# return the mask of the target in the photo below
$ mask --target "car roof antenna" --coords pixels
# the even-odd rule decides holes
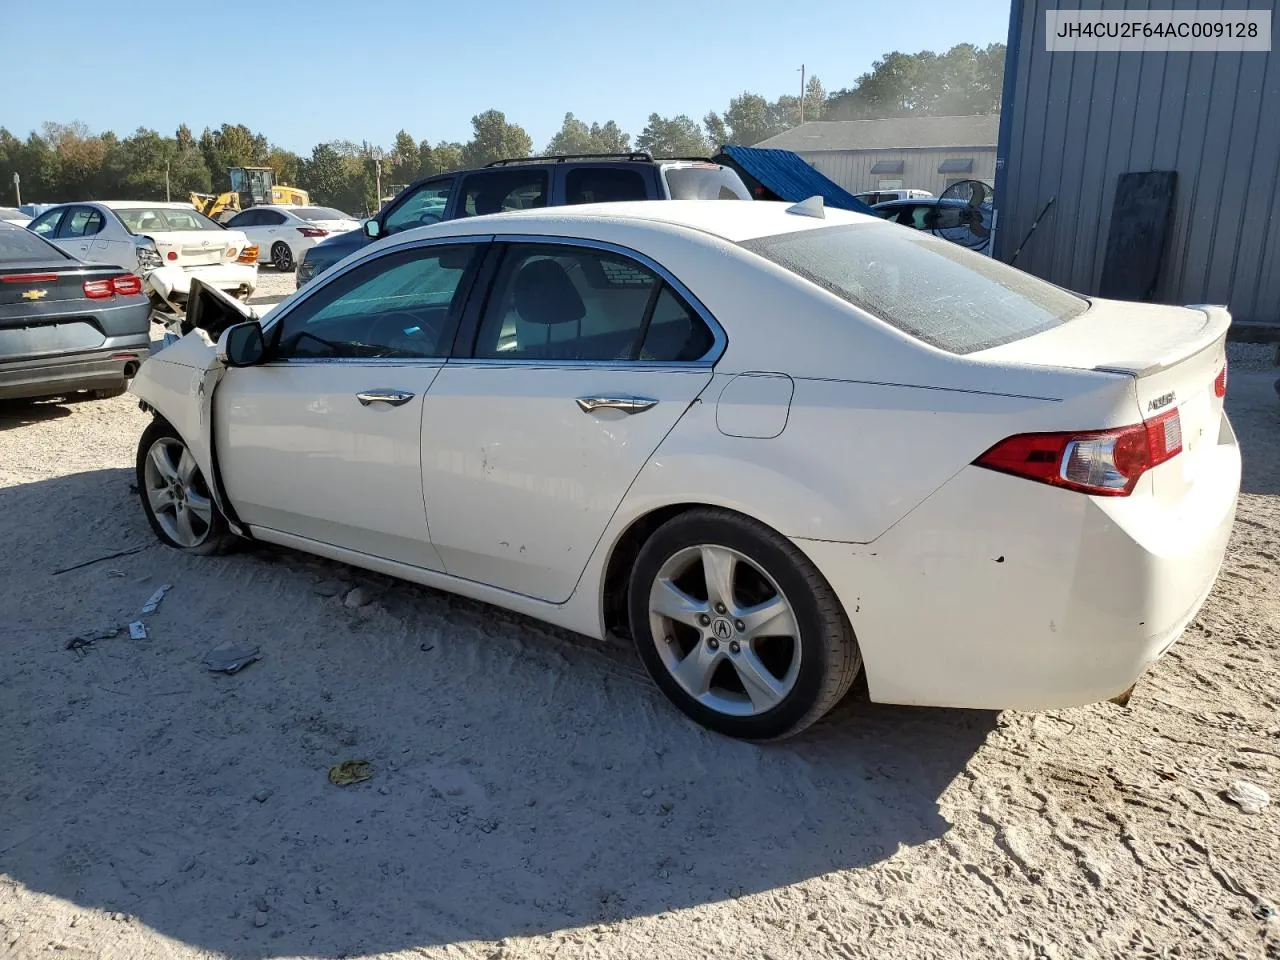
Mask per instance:
[[[785,212],[793,214],[821,219],[825,219],[825,214],[822,197],[817,194],[805,200],[787,207]]]

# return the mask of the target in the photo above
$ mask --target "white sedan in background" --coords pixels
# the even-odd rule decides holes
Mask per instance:
[[[246,301],[257,287],[257,250],[241,231],[227,230],[194,209],[190,204],[140,201],[105,201],[62,204],[44,211],[26,226],[79,260],[113,264],[143,277],[145,292],[178,311],[184,306],[192,278]]]
[[[247,307],[202,289],[187,315],[196,330],[148,359],[131,387],[154,416],[137,449],[137,479],[143,510],[161,541],[196,554],[218,553],[243,536],[297,548],[506,607],[594,637],[629,633],[653,679],[682,711],[719,732],[756,740],[792,735],[828,711],[863,669],[873,701],[983,708],[1053,708],[1127,696],[1138,678],[1178,637],[1212,588],[1231,531],[1241,474],[1240,450],[1224,411],[1226,311],[1221,307],[1179,308],[1086,299],[945,241],[810,200],[801,205],[686,202],[598,204],[464,219],[408,231],[352,255],[257,322]]]
[[[359,228],[360,220],[334,208],[313,206],[260,205],[241,212],[227,222],[227,228],[240,230],[259,247],[259,263],[270,263],[279,271],[292,271],[308,249],[329,236]]]

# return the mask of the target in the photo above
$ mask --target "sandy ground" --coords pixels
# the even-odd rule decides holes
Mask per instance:
[[[1037,715],[891,708],[854,694],[805,736],[768,749],[724,740],[685,721],[649,683],[625,644],[595,644],[488,607],[283,550],[256,548],[218,559],[192,559],[155,545],[132,490],[134,446],[146,420],[130,401],[0,406],[0,772],[0,957],[368,957],[559,958],[1280,957],[1276,805],[1250,816],[1221,796],[1240,777],[1280,794],[1280,406],[1262,364],[1233,378],[1229,404],[1246,453],[1245,490],[1229,558],[1214,594],[1181,643],[1145,678],[1127,709],[1110,704]],[[138,641],[122,635],[73,651],[67,641],[86,631],[128,623],[159,584],[174,584]],[[206,671],[200,658],[227,637],[261,645],[263,658],[232,677]],[[326,782],[328,767],[346,758],[370,761],[372,780],[344,788]],[[134,547],[139,551],[58,574],[60,569]],[[359,585],[372,602],[349,608],[346,590]]]

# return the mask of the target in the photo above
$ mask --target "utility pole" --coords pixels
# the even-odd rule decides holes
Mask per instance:
[[[170,161],[166,160],[166,171],[165,175],[166,179],[166,201],[167,203],[171,201],[170,192]]]
[[[804,124],[805,96],[805,66],[803,63],[799,69],[800,75],[799,124]]]
[[[17,201],[16,205],[20,207],[21,205],[20,180],[20,175],[16,170],[13,174],[13,182]]]
[[[381,158],[375,158],[376,184],[376,191],[377,193],[376,202],[380,210],[382,203],[381,174]]]

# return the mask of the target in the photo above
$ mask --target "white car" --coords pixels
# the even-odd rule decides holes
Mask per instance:
[[[28,216],[19,209],[10,207],[0,207],[0,221],[10,223],[19,226],[26,226],[32,218]]]
[[[942,240],[856,213],[822,209],[816,198],[799,205],[682,202],[594,204],[461,219],[403,232],[357,252],[278,305],[261,324],[231,299],[201,291],[187,317],[196,330],[147,359],[131,388],[155,416],[138,445],[137,478],[143,509],[161,541],[199,555],[224,550],[240,536],[281,544],[483,600],[589,635],[630,634],[655,682],[690,716],[723,733],[756,740],[789,735],[824,714],[864,669],[873,701],[981,708],[1052,708],[1122,697],[1180,634],[1213,586],[1233,523],[1242,460],[1224,409],[1226,311],[1088,300]]]
[[[246,300],[257,287],[257,251],[242,232],[226,230],[188,204],[138,201],[108,201],[62,204],[45,211],[28,224],[28,228],[80,260],[113,264],[143,276],[145,292],[179,310],[184,304],[192,278]]]
[[[226,223],[228,228],[242,231],[259,249],[258,263],[271,263],[278,271],[292,271],[308,249],[327,237],[359,228],[361,221],[334,208],[310,206],[261,205],[241,212]]]

